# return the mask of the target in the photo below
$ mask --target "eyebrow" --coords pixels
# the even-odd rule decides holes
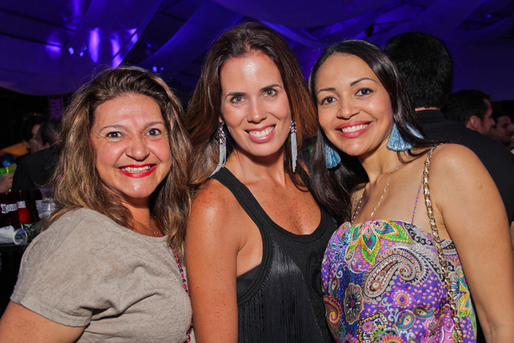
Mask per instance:
[[[105,131],[103,130],[110,129],[126,129],[126,126],[117,124],[113,124],[115,125],[108,125],[101,128],[100,128],[98,132]],[[164,121],[153,121],[155,122],[151,122],[144,126],[147,128],[156,125],[160,125],[158,124],[165,126],[165,125]]]
[[[325,91],[335,91],[335,88],[333,87],[328,87],[330,88],[325,88],[318,90],[317,94],[318,94]]]
[[[276,87],[280,87],[278,88],[284,89],[284,87],[278,84],[272,84],[265,86],[260,89],[260,91],[264,91],[271,88]],[[237,91],[228,93],[226,94],[228,95],[224,96],[224,100],[225,99],[230,96],[240,96],[246,94],[245,92],[240,92]]]
[[[362,78],[361,78],[352,82],[351,84],[350,82],[350,86],[353,86],[358,83],[362,81],[367,80],[372,81],[376,83],[376,80],[372,79],[373,78],[364,77]]]
[[[365,80],[368,80],[377,83],[374,79],[366,77],[364,77],[359,79],[358,79],[350,83],[350,86],[354,86],[356,84]],[[318,95],[320,92],[327,91],[335,91],[335,89],[334,87],[330,87],[328,88],[324,88],[319,90],[317,93]]]
[[[245,94],[244,92],[236,92],[238,91],[234,92],[228,93],[222,98],[225,99],[229,97],[236,96],[241,96]]]
[[[261,91],[262,91],[266,90],[270,88],[277,87],[284,88],[278,84],[272,84],[267,86],[266,86],[262,88],[261,87]]]

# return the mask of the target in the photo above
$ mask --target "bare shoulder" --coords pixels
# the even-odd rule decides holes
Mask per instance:
[[[228,206],[233,206],[233,203],[237,201],[229,189],[227,188],[218,181],[213,178],[205,183],[201,189],[195,194],[192,206],[192,213],[199,215],[202,213],[209,212],[206,214],[212,215],[221,212],[226,212]]]
[[[434,150],[430,169],[434,171],[441,171],[445,173],[459,173],[474,172],[480,170],[485,170],[482,163],[473,151],[463,145],[455,144],[445,144],[438,147]]]
[[[430,166],[429,178],[435,182],[431,182],[431,186],[438,187],[446,193],[450,190],[458,191],[459,194],[464,194],[474,189],[478,190],[484,187],[489,188],[494,187],[494,183],[486,169],[478,157],[471,150],[464,146],[456,144],[444,144],[434,150]]]
[[[188,237],[194,237],[199,240],[209,240],[222,241],[228,238],[229,235],[237,234],[237,230],[233,229],[232,220],[242,209],[231,191],[215,179],[211,179],[198,191],[194,198],[188,222],[188,226],[186,234],[186,242]]]

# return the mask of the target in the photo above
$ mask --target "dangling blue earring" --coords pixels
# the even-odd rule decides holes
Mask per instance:
[[[330,145],[325,142],[324,144],[325,156],[326,166],[329,170],[330,169],[335,167],[341,163],[341,159],[339,155]]]
[[[412,149],[414,146],[406,141],[400,134],[395,122],[391,131],[390,136],[388,140],[387,147],[389,150],[396,151],[406,151]],[[423,138],[420,134],[408,125],[406,125],[410,132],[418,138]]]

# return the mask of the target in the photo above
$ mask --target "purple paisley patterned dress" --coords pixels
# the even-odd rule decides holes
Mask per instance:
[[[337,342],[410,343],[455,342],[451,310],[446,298],[446,290],[436,250],[428,234],[415,225],[404,221],[371,220],[352,226],[348,223],[343,224],[333,235],[326,250],[322,268],[322,276],[325,308],[329,327]],[[442,240],[442,246],[447,262],[453,292],[459,313],[461,326],[465,342],[476,342],[476,319],[468,288],[456,250],[451,240]]]

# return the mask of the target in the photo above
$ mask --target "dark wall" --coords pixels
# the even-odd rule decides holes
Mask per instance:
[[[0,150],[11,145],[21,142],[21,126],[24,116],[28,113],[36,112],[48,116],[49,109],[48,98],[47,96],[32,96],[14,92],[0,87]]]

